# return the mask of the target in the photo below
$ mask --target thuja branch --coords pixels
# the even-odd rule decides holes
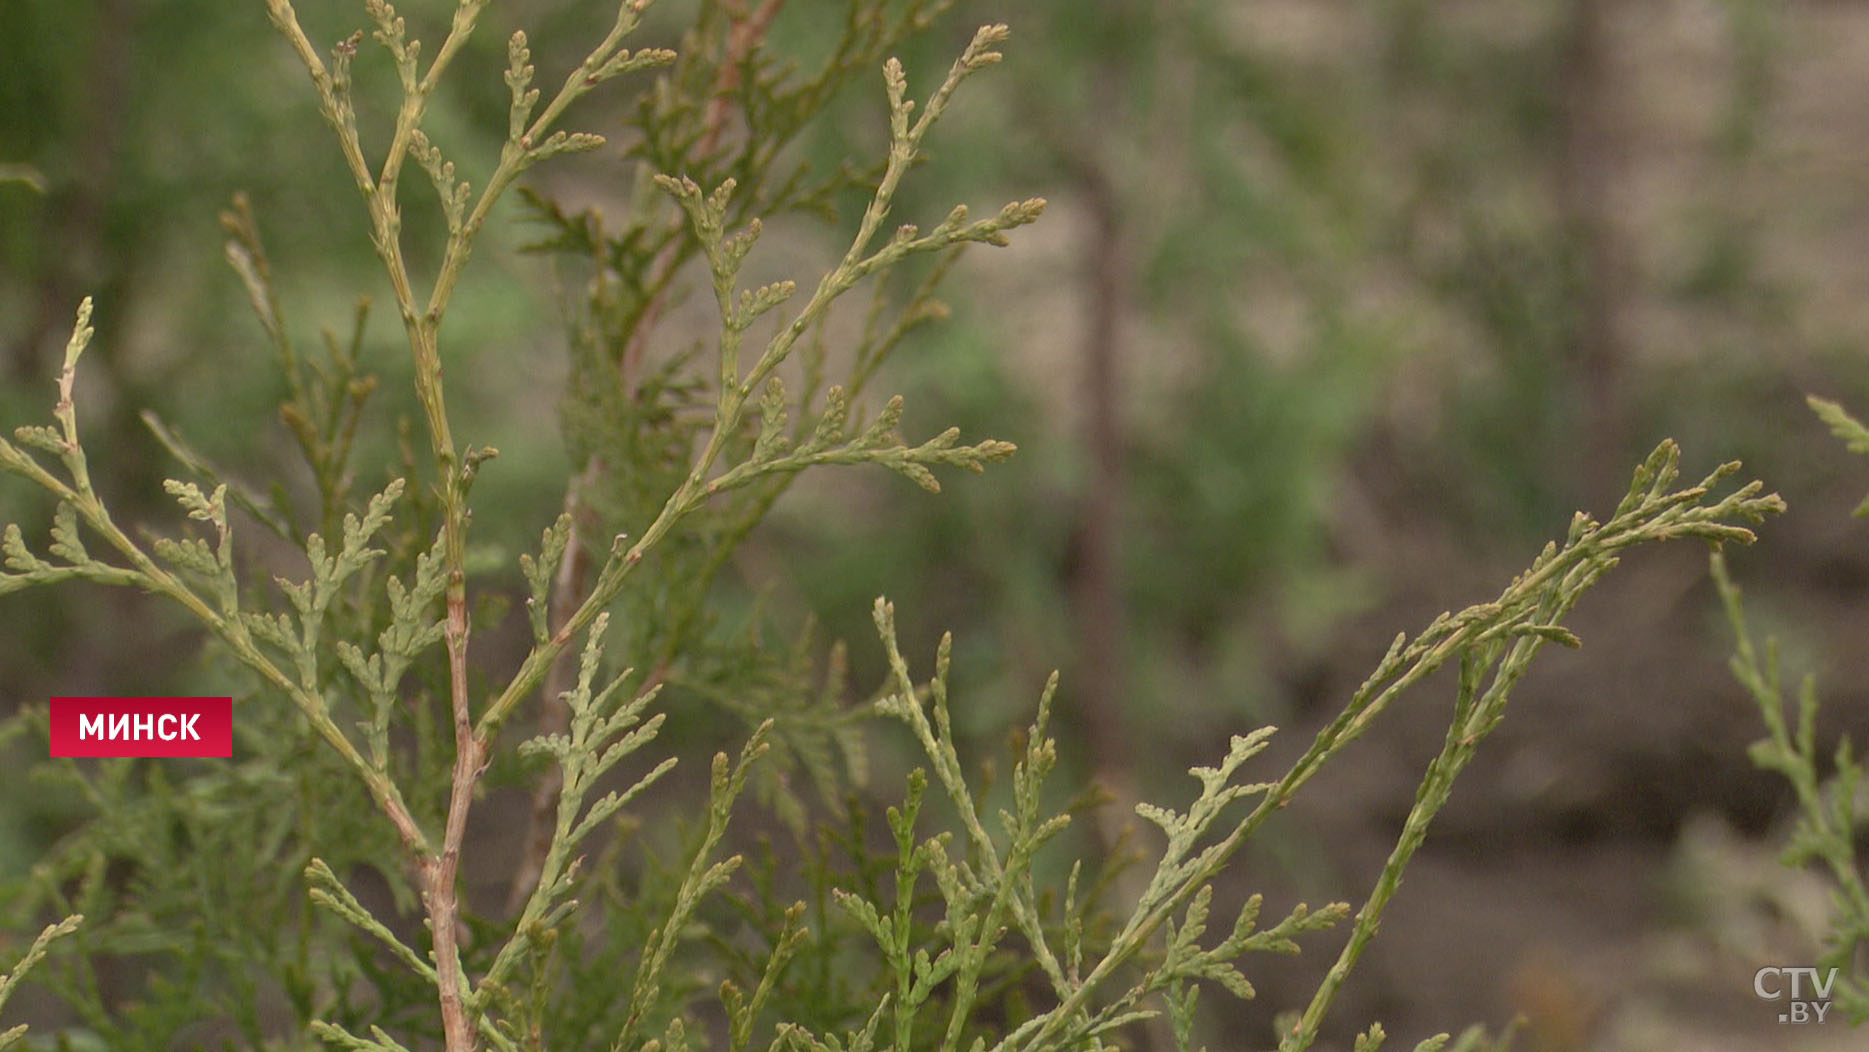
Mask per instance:
[[[453,167],[420,129],[426,109],[450,61],[470,37],[486,0],[460,0],[448,34],[425,72],[420,67],[420,47],[389,3],[371,0],[366,4],[377,25],[375,37],[395,61],[403,97],[381,169],[371,172],[359,135],[350,96],[350,67],[362,35],[358,33],[334,48],[328,68],[307,39],[289,0],[267,0],[271,17],[307,67],[321,106],[366,203],[376,250],[388,273],[414,359],[416,388],[427,424],[441,498],[446,615],[444,634],[449,664],[450,702],[455,738],[455,761],[443,838],[438,851],[422,851],[417,860],[433,944],[445,1037],[449,1050],[473,1048],[474,1030],[462,993],[466,985],[456,944],[458,864],[475,786],[486,765],[491,733],[477,733],[470,707],[467,651],[469,632],[466,576],[467,488],[479,463],[495,454],[491,448],[461,453],[455,445],[446,408],[438,336],[447,305],[482,223],[501,194],[521,172],[548,156],[601,146],[600,136],[550,132],[569,104],[606,79],[669,61],[666,51],[626,52],[621,42],[635,28],[650,0],[626,0],[611,30],[535,118],[528,120],[539,96],[529,85],[533,72],[524,34],[515,34],[509,45],[513,102],[508,138],[494,172],[470,212],[464,210],[470,189],[454,180]],[[425,306],[419,303],[402,249],[398,180],[406,156],[414,156],[434,182],[451,229],[439,272]]]
[[[224,486],[208,497],[192,486],[171,483],[170,491],[180,497],[192,517],[209,523],[219,537],[212,552],[202,541],[159,542],[155,550],[171,564],[208,584],[209,596],[144,550],[118,526],[92,484],[72,393],[77,365],[92,336],[90,299],[80,306],[59,379],[60,396],[54,412],[59,427],[27,426],[15,430],[20,447],[0,438],[0,469],[25,477],[58,499],[50,552],[59,562],[48,561],[30,551],[16,525],[8,524],[4,537],[5,566],[12,572],[0,572],[0,594],[20,588],[77,578],[104,584],[136,587],[178,603],[265,681],[285,693],[313,728],[363,779],[373,798],[392,822],[407,849],[416,854],[428,851],[428,841],[388,774],[366,760],[332,718],[324,697],[309,678],[291,676],[261,648],[255,631],[270,623],[259,615],[242,615],[233,578],[231,528],[226,516]],[[79,533],[80,521],[103,539],[128,565],[110,563],[87,550]],[[34,448],[57,457],[66,471],[62,480],[27,450]]]
[[[9,972],[0,975],[0,1008],[4,1008],[7,1001],[28,972],[44,958],[52,942],[75,931],[84,919],[82,915],[71,915],[64,920],[44,928]],[[27,1027],[22,1024],[0,1032],[0,1049],[9,1048],[24,1038]]]
[[[916,103],[906,98],[906,82],[899,63],[891,59],[884,73],[890,104],[891,158],[841,263],[822,278],[810,299],[768,342],[751,369],[741,377],[737,352],[743,334],[757,317],[782,305],[793,292],[789,282],[734,296],[731,281],[761,232],[756,219],[743,232],[727,235],[722,224],[735,187],[731,179],[707,195],[690,180],[665,177],[658,181],[681,203],[707,253],[722,318],[720,382],[714,419],[708,438],[686,476],[639,538],[618,537],[583,602],[546,641],[536,646],[479,721],[478,732],[489,735],[540,682],[559,655],[619,595],[633,568],[685,517],[721,488],[713,474],[722,455],[743,427],[756,392],[843,294],[867,277],[910,256],[971,242],[1004,245],[1006,231],[1033,222],[1045,208],[1042,198],[1009,204],[988,219],[969,222],[965,208],[958,208],[926,235],[906,224],[883,246],[871,250],[904,171],[920,151],[920,143],[963,79],[1000,60],[993,46],[1007,37],[1004,25],[981,28],[940,87],[932,93],[919,120],[908,121]]]
[[[1164,992],[1182,1020],[1192,1009],[1191,983],[1217,981],[1242,998],[1252,996],[1252,988],[1232,962],[1246,952],[1297,952],[1296,937],[1328,928],[1348,912],[1340,904],[1313,912],[1302,905],[1268,928],[1257,929],[1260,900],[1254,896],[1235,919],[1231,934],[1212,947],[1201,946],[1212,892],[1208,884],[1192,894],[1179,925],[1170,924],[1165,948],[1132,987],[1096,1006],[1077,995],[1096,988],[1098,981],[1083,979],[1084,931],[1076,910],[1076,866],[1066,888],[1061,949],[1054,951],[1032,875],[1036,853],[1071,821],[1069,813],[1044,815],[1043,788],[1058,755],[1047,728],[1058,677],[1047,683],[1011,780],[1013,807],[999,812],[1000,838],[989,833],[980,816],[979,800],[962,773],[948,706],[948,639],[938,648],[933,676],[923,688],[913,684],[896,643],[892,608],[879,599],[874,616],[890,662],[890,687],[876,708],[908,724],[960,820],[965,859],[952,858],[946,832],[916,844],[914,828],[928,778],[919,770],[910,773],[906,806],[888,815],[898,846],[896,914],[887,920],[870,897],[839,891],[836,900],[875,940],[895,975],[893,1048],[911,1048],[917,1015],[932,1004],[947,1011],[942,1049],[959,1049],[972,1028],[975,999],[1007,933],[1006,918],[1026,943],[1016,959],[1036,961],[1052,985],[1059,1006],[1032,1016],[996,1047],[1073,1048],[1153,1015],[1142,1002]],[[1239,785],[1233,780],[1246,763],[1266,747],[1270,728],[1234,738],[1220,765],[1191,769],[1202,790],[1185,812],[1142,804],[1137,811],[1169,836],[1151,888],[1151,896],[1174,887],[1195,868],[1194,853],[1232,802],[1270,789],[1269,783]],[[918,874],[930,873],[946,906],[946,920],[932,932],[933,945],[916,945],[912,919]],[[816,1052],[836,1050],[840,1044],[794,1029],[786,1035]],[[848,1035],[848,1047],[871,1047],[877,1016],[863,1033]],[[1030,1037],[1043,1027],[1055,1037],[1042,1041]],[[932,997],[942,987],[949,992],[944,1005]]]
[[[1384,909],[1399,887],[1401,875],[1479,744],[1502,720],[1511,690],[1546,641],[1575,646],[1578,640],[1559,624],[1583,593],[1617,563],[1617,552],[1639,544],[1695,536],[1716,548],[1728,541],[1751,543],[1755,535],[1739,522],[1755,524],[1785,508],[1777,494],[1761,495],[1762,485],[1754,481],[1711,504],[1702,503],[1720,482],[1738,471],[1738,463],[1726,463],[1696,486],[1669,492],[1678,476],[1679,448],[1665,441],[1637,471],[1628,492],[1606,524],[1578,513],[1562,550],[1553,543],[1496,601],[1440,620],[1411,645],[1398,638],[1376,673],[1241,828],[1248,834],[1275,800],[1287,799],[1321,764],[1364,729],[1400,693],[1457,655],[1462,664],[1455,710],[1443,748],[1427,770],[1401,834],[1355,924],[1351,938],[1295,1028],[1281,1043],[1281,1052],[1300,1052],[1314,1041],[1327,1008],[1378,927]]]
[[[1131,918],[1113,938],[1107,954],[1075,985],[1056,1009],[1035,1018],[993,1047],[1007,1052],[1058,1047],[1092,1034],[1108,1019],[1089,1010],[1093,994],[1140,954],[1163,925],[1218,873],[1227,860],[1328,761],[1337,755],[1402,694],[1454,658],[1461,660],[1460,688],[1445,747],[1427,771],[1418,800],[1370,899],[1358,914],[1351,940],[1298,1025],[1280,1046],[1287,1052],[1308,1048],[1336,991],[1375,930],[1407,864],[1473,749],[1500,721],[1511,689],[1542,644],[1551,640],[1574,646],[1575,638],[1559,623],[1586,589],[1615,565],[1622,549],[1657,541],[1693,537],[1715,546],[1728,542],[1750,543],[1755,535],[1747,527],[1783,510],[1782,500],[1753,481],[1714,501],[1713,489],[1739,469],[1736,463],[1723,465],[1697,485],[1672,491],[1678,476],[1678,448],[1665,441],[1638,470],[1629,491],[1606,522],[1578,513],[1562,546],[1552,542],[1495,600],[1439,617],[1414,640],[1399,635],[1370,677],[1281,778],[1262,787],[1258,804],[1223,838],[1197,851],[1188,838],[1171,833],[1169,849]]]
[[[1767,734],[1747,749],[1752,762],[1762,769],[1776,771],[1791,785],[1797,805],[1797,818],[1790,842],[1780,856],[1781,865],[1825,869],[1832,885],[1831,903],[1834,913],[1825,936],[1826,947],[1816,964],[1836,971],[1831,998],[1855,1024],[1869,1018],[1869,972],[1865,972],[1859,948],[1869,939],[1869,893],[1858,857],[1859,789],[1864,777],[1864,766],[1847,736],[1840,739],[1833,754],[1825,756],[1818,747],[1819,699],[1815,677],[1806,675],[1796,687],[1795,722],[1789,717],[1777,640],[1767,639],[1763,650],[1754,642],[1745,617],[1741,589],[1733,582],[1722,556],[1715,552],[1710,564],[1736,644],[1729,667],[1751,698]]]
[[[1722,555],[1714,553],[1710,565],[1736,645],[1728,666],[1752,699],[1767,735],[1747,750],[1755,766],[1782,774],[1795,793],[1798,815],[1792,838],[1779,859],[1783,865],[1826,869],[1833,887],[1833,911],[1818,966],[1834,970],[1832,999],[1855,1024],[1869,1018],[1869,974],[1864,971],[1860,949],[1869,938],[1869,898],[1858,850],[1861,805],[1858,791],[1866,776],[1863,761],[1848,736],[1841,737],[1831,755],[1820,753],[1818,741],[1819,697],[1815,677],[1806,674],[1795,688],[1795,721],[1790,714],[1776,639],[1766,639],[1763,649],[1754,642],[1745,617],[1741,591],[1731,578]],[[1869,453],[1869,429],[1837,402],[1812,396],[1806,402],[1850,453]],[[1869,514],[1869,499],[1853,511],[1858,518]]]
[[[1429,764],[1399,836],[1367,901],[1357,914],[1350,939],[1320,985],[1292,1033],[1282,1042],[1282,1049],[1296,1050],[1308,1047],[1336,995],[1377,931],[1383,911],[1400,887],[1403,872],[1426,837],[1430,824],[1449,800],[1455,780],[1477,752],[1478,747],[1503,716],[1509,693],[1541,647],[1549,640],[1576,647],[1578,641],[1558,625],[1595,576],[1588,572],[1552,583],[1543,594],[1532,617],[1501,636],[1465,647],[1460,653],[1461,666],[1454,711],[1442,749]]]

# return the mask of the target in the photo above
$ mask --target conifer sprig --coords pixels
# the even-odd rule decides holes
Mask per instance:
[[[1740,588],[1733,582],[1723,557],[1715,552],[1710,563],[1736,644],[1729,668],[1751,698],[1767,734],[1747,750],[1754,765],[1782,776],[1795,793],[1797,816],[1791,839],[1778,857],[1787,868],[1817,868],[1826,873],[1832,885],[1830,919],[1823,949],[1815,964],[1821,969],[1837,969],[1828,997],[1854,1025],[1869,1019],[1869,975],[1861,964],[1861,947],[1869,941],[1869,895],[1856,843],[1865,818],[1859,812],[1865,768],[1848,736],[1840,738],[1832,755],[1824,756],[1818,749],[1819,696],[1815,677],[1806,674],[1795,689],[1795,722],[1789,718],[1777,640],[1767,639],[1762,654],[1747,625]]]
[[[1862,947],[1869,943],[1869,890],[1858,845],[1864,822],[1861,793],[1867,771],[1851,738],[1842,735],[1828,758],[1818,750],[1820,702],[1815,676],[1805,675],[1795,690],[1795,719],[1789,716],[1777,639],[1766,639],[1763,649],[1754,641],[1744,611],[1743,596],[1718,550],[1711,556],[1711,568],[1736,645],[1728,666],[1751,697],[1767,735],[1750,746],[1749,755],[1756,767],[1782,775],[1794,791],[1797,813],[1794,831],[1779,860],[1787,867],[1821,869],[1832,883],[1831,916],[1817,967],[1835,970],[1830,1000],[1853,1025],[1869,1020],[1869,971],[1864,970]],[[1850,453],[1869,453],[1869,429],[1837,402],[1813,396],[1806,401]],[[1869,514],[1869,499],[1853,511],[1859,517]]]
[[[6,974],[0,976],[0,1008],[3,1008],[27,973],[43,959],[54,941],[75,931],[83,921],[83,915],[74,914],[55,924],[47,926],[34,940],[22,956]],[[28,1028],[22,1024],[0,1032],[0,1049],[10,1048],[23,1039]]]
[[[157,539],[152,557],[119,527],[92,486],[72,395],[76,366],[93,333],[89,323],[92,306],[88,297],[80,306],[60,377],[60,399],[53,412],[61,427],[25,426],[15,430],[21,444],[55,454],[65,467],[67,479],[60,479],[29,452],[0,438],[0,469],[22,476],[50,492],[66,510],[56,512],[51,553],[72,562],[54,565],[32,554],[16,525],[7,525],[3,541],[9,573],[0,578],[0,592],[76,578],[139,588],[179,603],[250,669],[288,696],[322,738],[359,773],[406,843],[415,846],[426,841],[394,782],[373,768],[331,717],[326,699],[302,677],[294,679],[259,647],[262,642],[280,643],[303,674],[302,657],[293,649],[290,632],[262,615],[243,616],[233,582],[232,530],[226,515],[225,488],[205,496],[196,485],[171,480],[166,484],[192,518],[207,522],[216,533],[215,545],[199,538]],[[79,522],[100,536],[128,565],[109,563],[87,552],[78,531]],[[157,561],[157,556],[209,588],[208,596]],[[338,562],[326,561],[325,570],[335,572]]]
[[[906,118],[915,105],[901,94],[906,90],[899,63],[890,62],[884,79],[890,90],[891,158],[841,264],[821,278],[812,296],[772,337],[743,377],[738,354],[743,335],[757,318],[791,297],[795,286],[782,281],[736,298],[732,282],[761,232],[757,217],[735,235],[726,233],[726,220],[736,185],[730,178],[706,195],[691,179],[660,175],[656,181],[681,204],[704,250],[721,314],[719,380],[714,418],[704,445],[685,476],[647,528],[633,542],[619,535],[584,599],[546,643],[533,649],[520,669],[478,722],[482,734],[496,727],[539,683],[560,652],[618,596],[632,570],[680,521],[722,489],[740,486],[758,471],[714,477],[715,466],[743,428],[750,403],[806,334],[816,327],[837,300],[865,278],[917,253],[934,252],[969,241],[1003,245],[1005,231],[1034,222],[1045,207],[1042,198],[1008,204],[992,218],[969,223],[965,208],[957,208],[927,236],[906,225],[885,246],[869,252],[902,177],[919,152],[920,143],[963,79],[999,58],[989,47],[1007,38],[1005,26],[982,27],[913,125]],[[818,450],[786,465],[768,464],[762,471],[785,473],[816,463],[880,462],[927,486],[928,463],[954,464],[978,471],[979,465],[1011,454],[1011,444],[993,442],[953,449],[957,435],[945,435],[912,450],[884,446]],[[841,411],[833,404],[824,417]]]

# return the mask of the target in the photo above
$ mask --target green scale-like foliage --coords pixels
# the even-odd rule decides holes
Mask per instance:
[[[1712,568],[1737,645],[1729,666],[1756,706],[1767,735],[1752,745],[1749,753],[1756,766],[1782,776],[1794,791],[1797,811],[1794,831],[1780,858],[1786,868],[1812,868],[1825,874],[1831,885],[1831,910],[1824,948],[1816,963],[1829,1001],[1854,1025],[1869,1019],[1869,967],[1862,950],[1869,941],[1869,894],[1858,849],[1864,766],[1849,738],[1841,737],[1827,763],[1818,746],[1819,697],[1815,677],[1805,676],[1796,689],[1795,721],[1788,717],[1783,676],[1776,640],[1768,640],[1762,654],[1748,628],[1739,587],[1733,582],[1720,553],[1712,555]],[[1808,404],[1851,453],[1869,453],[1869,430],[1837,402],[1811,396]],[[1857,517],[1869,516],[1869,499],[1854,510]]]
[[[1042,199],[887,229],[899,187],[961,84],[999,61],[1006,26],[982,27],[933,89],[917,96],[891,50],[945,5],[852,0],[822,67],[801,75],[763,47],[777,3],[705,3],[676,49],[627,47],[651,5],[632,0],[547,100],[523,32],[507,45],[508,130],[483,187],[469,186],[423,118],[482,17],[486,0],[461,0],[432,53],[383,0],[363,5],[395,80],[388,144],[367,143],[352,94],[365,34],[314,47],[289,0],[266,0],[269,14],[303,69],[358,190],[409,351],[422,422],[403,429],[401,464],[354,465],[357,434],[377,425],[364,358],[367,310],[311,357],[295,346],[253,212],[242,199],[225,215],[229,254],[287,382],[281,419],[310,470],[316,510],[228,481],[159,420],[151,428],[190,477],[165,483],[188,523],[136,533],[117,523],[92,482],[72,391],[92,312],[84,302],[63,361],[53,426],[24,426],[0,444],[0,467],[46,491],[56,505],[48,542],[6,527],[0,594],[77,579],[137,589],[183,608],[209,641],[202,685],[237,696],[235,760],[181,763],[52,761],[40,771],[82,803],[83,817],[1,901],[9,930],[44,930],[0,983],[0,1007],[26,972],[71,1010],[60,1047],[142,1048],[204,1042],[254,1048],[735,1050],[1110,1049],[1161,1014],[1179,1049],[1194,1047],[1199,990],[1254,997],[1251,972],[1353,914],[1345,903],[1263,917],[1260,897],[1216,919],[1213,883],[1233,854],[1404,692],[1452,661],[1461,671],[1447,739],[1337,961],[1307,1007],[1281,1027],[1281,1048],[1307,1048],[1462,768],[1503,716],[1509,692],[1545,642],[1576,643],[1561,621],[1625,548],[1672,538],[1750,542],[1750,524],[1781,507],[1755,483],[1716,495],[1735,464],[1677,490],[1677,450],[1664,443],[1606,521],[1582,516],[1498,597],[1398,638],[1369,679],[1290,767],[1260,775],[1271,727],[1235,736],[1186,804],[1136,808],[1156,831],[1137,901],[1114,901],[1118,858],[1053,859],[1087,797],[1054,788],[1053,676],[1002,787],[987,785],[955,736],[945,638],[926,681],[911,674],[888,602],[873,611],[888,671],[867,705],[849,706],[843,648],[753,619],[730,633],[713,605],[723,568],[795,477],[827,465],[879,465],[930,491],[949,468],[977,471],[1014,453],[1005,441],[902,437],[903,400],[869,398],[878,367],[912,329],[944,313],[933,292],[957,254],[1037,220]],[[505,191],[537,163],[603,143],[557,126],[570,105],[607,80],[642,83],[629,123],[634,192],[621,225],[528,196],[567,277],[572,372],[561,418],[576,477],[516,576],[469,543],[473,486],[497,451],[457,441],[444,381],[443,319],[477,236]],[[876,168],[813,172],[785,149],[848,82],[882,67],[887,153]],[[821,275],[742,286],[767,218],[820,212],[855,190],[867,201],[843,252]],[[904,727],[916,766],[879,830],[855,783],[876,716]],[[735,744],[687,783],[666,720],[697,709],[733,715]],[[496,783],[530,789],[534,828],[507,859],[508,838],[469,836],[477,801]],[[432,185],[446,235],[433,253],[405,252],[400,176],[411,160]],[[716,332],[698,347],[663,349],[658,322],[687,284],[713,292]],[[503,665],[469,642],[501,621],[503,587],[525,595],[525,655]],[[507,908],[466,896],[468,865],[510,881]],[[871,297],[853,339],[828,323],[837,306],[862,285]],[[748,862],[749,788],[778,820]],[[246,539],[256,525],[299,552],[282,570]],[[27,710],[5,737],[43,741],[46,710]],[[516,734],[512,718],[538,698],[540,730]]]

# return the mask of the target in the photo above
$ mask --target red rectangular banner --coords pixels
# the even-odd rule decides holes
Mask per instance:
[[[50,757],[87,757],[226,758],[232,755],[232,699],[228,697],[55,697],[50,699]]]

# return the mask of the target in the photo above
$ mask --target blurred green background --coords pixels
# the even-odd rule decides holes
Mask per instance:
[[[1682,441],[1689,475],[1737,457],[1792,505],[1737,562],[1760,618],[1828,687],[1831,733],[1869,728],[1863,693],[1869,545],[1846,517],[1869,474],[1845,459],[1802,405],[1808,391],[1869,408],[1869,196],[1862,188],[1869,8],[1737,0],[1098,2],[961,3],[901,55],[924,92],[981,22],[1012,24],[1005,64],[964,91],[895,209],[904,222],[1041,194],[1051,209],[1010,248],[968,255],[945,291],[954,316],[911,337],[878,383],[907,395],[911,437],[949,425],[1020,444],[1014,461],[931,496],[884,472],[809,475],[739,555],[730,604],[754,595],[849,642],[857,685],[881,675],[867,611],[878,593],[898,602],[908,654],[955,630],[957,719],[988,744],[1022,721],[1049,669],[1064,670],[1062,719],[1077,777],[1099,776],[1122,802],[1186,793],[1185,767],[1218,756],[1228,734],[1276,722],[1289,752],[1349,693],[1395,633],[1492,594],[1581,508],[1607,511],[1638,460],[1664,436]],[[1527,1013],[1529,1048],[1791,1048],[1749,986],[1753,968],[1807,962],[1811,887],[1769,865],[1785,799],[1744,760],[1753,716],[1722,668],[1726,648],[1699,550],[1642,553],[1577,613],[1585,650],[1545,661],[1431,840],[1338,1014],[1347,1026],[1380,1017],[1399,1040]],[[79,387],[96,475],[124,519],[170,522],[158,481],[175,470],[136,415],[152,408],[219,466],[264,488],[292,458],[274,410],[284,385],[223,254],[216,214],[238,190],[253,198],[295,333],[346,329],[357,296],[387,299],[352,187],[296,63],[255,2],[0,2],[0,166],[0,307],[0,415],[10,424],[42,419],[77,300],[97,296],[97,335]],[[502,449],[476,488],[475,539],[512,556],[558,511],[569,466],[554,416],[567,367],[551,262],[513,251],[538,235],[509,203],[488,226],[445,332],[456,436]],[[50,693],[180,693],[199,672],[195,632],[142,597],[72,589],[0,600],[0,704],[41,703]],[[1407,806],[1445,703],[1429,689],[1354,749],[1239,874],[1240,889],[1359,900]],[[546,83],[609,24],[604,4],[514,0],[493,5],[428,125],[474,181],[484,176],[505,126],[504,37],[526,27]],[[376,317],[364,348],[381,382],[358,463],[393,463],[397,415],[417,417],[400,333]],[[819,166],[881,153],[880,76],[848,93],[802,147]],[[0,871],[26,867],[60,813],[11,768],[0,776]],[[847,200],[833,228],[776,223],[755,265],[808,280],[855,222]],[[1248,1048],[1329,959],[1264,967],[1259,1004],[1215,1010]],[[613,147],[543,171],[535,187],[582,206],[613,198],[626,174]],[[775,23],[772,47],[810,61],[838,7],[795,0]],[[334,42],[367,20],[352,4],[299,4],[311,38]],[[11,479],[0,479],[3,517],[42,532],[51,509]],[[574,126],[605,132],[629,86],[576,112]],[[646,34],[671,40],[692,9],[663,0]],[[386,64],[359,61],[359,99],[384,99]],[[434,36],[446,4],[408,2],[417,35]],[[438,244],[438,219],[411,206],[408,243]],[[666,352],[707,331],[700,315],[665,328]],[[1836,1024],[1808,1047],[1850,1047]],[[363,108],[367,142],[389,117]]]

